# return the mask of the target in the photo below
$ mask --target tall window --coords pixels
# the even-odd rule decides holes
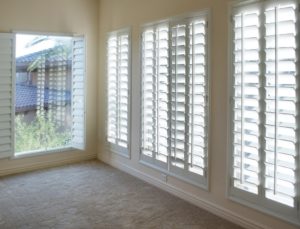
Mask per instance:
[[[145,27],[142,36],[142,132],[141,159],[143,163],[163,169],[168,173],[189,182],[203,187],[207,187],[207,171],[208,125],[208,86],[207,53],[208,48],[207,41],[207,13],[203,13],[191,18],[186,18],[182,20],[174,20]]]
[[[0,76],[5,79],[5,84],[1,90],[0,105],[2,111],[0,115],[0,119],[3,123],[0,127],[0,131],[1,139],[5,140],[2,145],[0,140],[1,150],[6,149],[4,153],[0,153],[0,158],[4,157],[29,153],[50,151],[74,147],[82,149],[85,141],[84,136],[84,77],[85,72],[84,61],[84,43],[83,38],[77,38],[62,36],[34,35],[26,34],[1,34],[0,43],[1,47],[0,56],[4,61],[0,63]]]
[[[129,157],[129,142],[130,112],[129,106],[130,98],[129,88],[130,82],[130,50],[129,29],[109,33],[107,44],[107,85],[108,89],[107,94],[107,141],[108,141],[110,150],[121,155]]]
[[[233,63],[232,68],[233,80],[231,128],[233,132],[231,143],[231,195],[254,203],[261,207],[269,210],[299,224],[298,210],[300,189],[299,182],[299,157],[298,104],[299,94],[297,90],[299,73],[299,56],[297,57],[299,38],[297,33],[299,28],[297,1],[268,1],[264,3],[233,7],[232,22],[232,59]]]

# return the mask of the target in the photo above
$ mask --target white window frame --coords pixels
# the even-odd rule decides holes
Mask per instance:
[[[261,184],[259,187],[258,195],[253,194],[234,187],[232,182],[233,172],[233,149],[232,144],[234,136],[233,131],[233,126],[234,102],[233,104],[234,90],[233,84],[234,82],[234,68],[233,66],[234,62],[233,47],[234,49],[233,15],[236,11],[238,12],[247,9],[257,9],[261,11],[260,13],[264,15],[264,9],[268,6],[282,2],[283,3],[296,3],[298,9],[297,18],[298,29],[297,34],[297,48],[298,52],[295,57],[298,58],[296,66],[298,77],[300,73],[299,58],[300,40],[299,42],[300,31],[299,27],[300,23],[300,0],[280,0],[276,1],[264,0],[250,0],[241,2],[235,1],[229,4],[228,27],[229,32],[228,37],[228,73],[229,77],[228,86],[229,95],[228,102],[228,118],[227,122],[228,126],[228,130],[227,163],[228,167],[227,172],[228,176],[227,181],[227,192],[226,194],[227,198],[233,201],[252,208],[296,225],[300,226],[300,181],[299,183],[300,175],[299,167],[296,179],[298,182],[296,193],[298,200],[294,208],[289,207],[266,198],[260,194]],[[300,152],[298,152],[298,165],[300,165]],[[261,39],[265,39],[262,36],[259,42],[261,46]],[[299,88],[299,76],[297,83]],[[259,53],[265,51],[260,49]],[[299,113],[297,122],[299,124]],[[261,126],[259,129],[261,133]],[[264,28],[264,25],[260,26]],[[264,89],[258,89],[261,91]],[[299,91],[298,93],[298,99],[299,97]],[[297,108],[299,110],[299,104]],[[260,163],[263,163],[262,159]],[[263,64],[264,60],[261,61]]]
[[[207,87],[206,85],[207,94],[206,103],[207,107],[206,116],[206,123],[207,127],[205,128],[207,139],[206,163],[204,176],[193,174],[190,171],[189,174],[181,174],[181,175],[174,173],[174,165],[173,168],[173,172],[170,168],[171,164],[169,159],[170,155],[170,149],[168,155],[167,163],[164,163],[149,157],[148,157],[142,153],[142,134],[140,135],[139,154],[139,163],[146,166],[158,171],[169,176],[173,177],[192,185],[200,188],[206,191],[209,191],[210,184],[209,180],[210,176],[210,130],[211,126],[210,124],[211,102],[210,104],[211,97],[210,70],[211,66],[210,53],[211,45],[210,47],[211,31],[211,13],[210,9],[205,9],[198,12],[192,12],[153,22],[144,24],[141,28],[140,38],[140,64],[142,62],[143,52],[143,33],[147,28],[156,27],[163,24],[168,25],[169,29],[169,77],[171,77],[172,64],[171,57],[171,51],[172,53],[171,44],[171,35],[172,25],[182,22],[189,22],[194,19],[201,18],[205,18],[206,22],[206,79]],[[140,86],[141,84],[140,94],[143,95],[143,80],[141,76]],[[143,112],[143,103],[141,100],[140,105],[140,114],[144,113]],[[142,75],[142,64],[140,65],[140,75]],[[140,121],[141,129],[142,127],[142,116]]]
[[[87,85],[86,83],[87,79],[86,74],[86,40],[84,35],[80,35],[68,33],[55,33],[49,32],[27,31],[21,31],[13,31],[10,33],[0,33],[0,37],[5,36],[11,37],[12,41],[13,41],[12,46],[12,92],[13,90],[12,96],[11,111],[12,109],[11,120],[11,137],[12,135],[11,141],[12,149],[9,154],[0,155],[0,159],[5,158],[17,159],[22,158],[43,155],[61,152],[71,151],[75,150],[84,151],[86,147],[86,89]],[[38,150],[26,151],[16,154],[15,149],[15,95],[16,63],[16,58],[15,54],[16,44],[16,34],[22,34],[46,36],[50,36],[69,37],[73,39],[72,44],[77,39],[81,39],[83,43],[83,61],[82,59],[83,67],[83,104],[84,108],[83,115],[83,120],[84,120],[82,124],[84,129],[83,130],[83,144],[76,144],[76,142],[73,142],[73,137],[69,145],[51,149],[47,150]],[[72,65],[72,82],[73,80],[73,63]],[[73,108],[73,98],[71,104],[71,111]],[[74,54],[73,51],[74,49],[73,45],[72,58]],[[73,92],[73,85],[72,90]]]
[[[132,76],[132,69],[131,65],[132,61],[131,39],[132,41],[131,29],[130,27],[126,27],[124,28],[112,31],[107,33],[106,40],[106,67],[105,71],[106,75],[106,100],[105,104],[106,109],[105,136],[105,143],[107,151],[129,159],[131,158],[131,129],[132,131],[131,124],[131,108],[132,94],[131,90]],[[125,34],[128,35],[128,118],[127,123],[128,121],[127,129],[128,127],[127,144],[127,148],[122,147],[112,143],[108,142],[107,137],[108,137],[107,132],[108,134],[107,124],[108,120],[107,116],[108,112],[107,107],[108,109],[108,58],[107,56],[108,52],[108,48],[107,44],[108,40],[111,36],[115,36],[118,37]]]

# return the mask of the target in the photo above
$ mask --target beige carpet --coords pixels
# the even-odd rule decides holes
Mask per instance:
[[[6,229],[23,228],[21,229],[65,228],[71,229],[108,228],[133,228],[192,229],[202,229],[206,228],[217,229],[236,229],[241,228],[233,224],[154,187],[135,178],[104,164],[94,161],[77,164],[6,177],[0,179],[0,229]]]

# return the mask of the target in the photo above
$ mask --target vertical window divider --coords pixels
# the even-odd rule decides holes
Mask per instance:
[[[156,49],[157,63],[155,66],[156,66],[156,83],[157,87],[156,100],[156,106],[157,110],[156,119],[156,126],[155,124],[156,130],[156,148],[157,146],[156,153],[156,157],[158,157],[160,148],[159,145],[159,120],[160,112],[159,103],[160,85],[160,69],[159,71],[160,65],[160,31],[158,27],[157,32],[157,45]]]
[[[244,91],[244,25],[244,13],[242,13],[241,16],[241,153],[240,164],[241,162],[240,171],[240,180],[243,185],[244,181],[244,173],[243,169],[244,165],[244,133],[243,129],[244,123]]]
[[[259,37],[260,35],[259,42],[260,48],[259,52],[260,58],[260,70],[259,81],[260,85],[259,89],[260,97],[259,103],[260,107],[260,121],[259,132],[260,146],[259,153],[261,156],[259,159],[259,164],[262,169],[260,172],[259,176],[260,180],[259,189],[259,195],[261,196],[265,196],[265,175],[264,177],[265,171],[265,163],[266,159],[265,148],[266,150],[265,143],[265,133],[266,133],[265,129],[266,115],[265,117],[266,105],[266,90],[265,92],[266,80],[265,78],[266,70],[265,62],[266,58],[265,51],[264,51],[266,46],[265,35],[265,22],[266,20],[264,11],[260,10],[259,13],[260,14],[259,21],[260,32]]]
[[[172,149],[172,105],[172,61],[172,28],[170,25],[170,23],[168,23],[168,38],[169,36],[168,43],[168,114],[167,112],[168,120],[168,159],[167,168],[169,172],[170,170],[170,160]]]
[[[177,128],[177,101],[175,96],[174,102],[175,106],[175,117],[174,128],[170,128],[174,131],[174,140],[175,138],[174,145],[174,150],[175,164],[177,161]],[[175,45],[175,56],[174,54],[175,62],[175,90],[174,94],[176,95],[177,93],[177,46],[178,36],[177,38],[178,32],[178,27],[176,24],[176,28]]]
[[[278,22],[278,8],[279,7],[275,6],[275,12],[274,10],[275,16],[275,61],[275,135],[274,144],[275,142],[274,151],[274,184],[273,191],[274,195],[277,194],[277,152],[278,144],[277,146],[278,128],[278,111],[279,113],[278,106]]]
[[[195,39],[195,25],[196,24],[192,23],[192,33],[189,35],[191,35],[192,43],[192,69],[193,67],[192,74],[192,103],[191,101],[192,106],[190,109],[192,110],[191,115],[191,117],[192,121],[190,122],[191,132],[192,136],[194,132],[194,102],[195,84],[195,74],[194,76],[195,70],[195,49],[194,45]],[[192,154],[193,150],[194,152],[194,139],[195,138],[191,137],[191,146],[190,144],[191,150],[191,154]],[[191,166],[193,166],[193,156],[191,155],[191,161]]]
[[[157,119],[157,102],[156,104],[157,98],[157,89],[156,82],[157,78],[156,76],[157,70],[155,66],[157,66],[157,43],[156,45],[157,38],[156,36],[157,28],[156,26],[153,31],[153,38],[154,44],[153,53],[153,57],[154,65],[152,71],[153,69],[153,82],[155,82],[153,86],[154,95],[155,97],[153,100],[154,113],[153,120],[156,125]],[[153,150],[152,155],[154,160],[156,158],[157,150],[156,144],[157,140],[157,136],[153,136]],[[156,133],[157,129],[155,124],[153,127],[153,134]]]
[[[184,167],[188,172],[188,168],[189,146],[189,138],[191,137],[189,133],[189,121],[190,123],[189,116],[189,105],[190,101],[189,100],[190,96],[189,92],[190,93],[189,85],[190,75],[189,66],[190,62],[189,54],[190,56],[190,51],[189,44],[190,46],[189,39],[190,41],[189,34],[190,36],[189,22],[185,22],[185,53],[186,51],[185,59],[185,69],[186,73],[185,80],[185,136],[185,141],[184,154],[185,162]]]
[[[296,171],[296,181],[298,185],[296,186],[298,191],[296,195],[295,200],[298,212],[298,218],[300,218],[300,167],[300,120],[300,116],[299,112],[300,108],[300,100],[299,102],[300,94],[300,65],[300,28],[299,30],[300,22],[300,3],[298,3],[296,7],[298,7],[298,10],[296,10],[296,21],[297,19],[296,28],[296,78],[296,87],[297,87],[296,91],[296,95],[298,99],[296,103],[297,119],[296,117],[297,125],[297,139],[298,143],[296,145],[296,152],[298,152],[298,160],[296,160],[296,167],[298,170],[298,174]]]
[[[121,88],[120,83],[119,71],[120,65],[120,60],[121,56],[120,47],[121,42],[120,41],[120,37],[116,37],[116,51],[118,58],[117,56],[117,61],[116,68],[117,66],[116,73],[116,77],[117,77],[116,81],[117,85],[116,86],[117,90],[116,94],[117,94],[116,98],[117,100],[116,107],[117,105],[116,114],[116,120],[118,120],[117,123],[120,123],[120,93],[119,93]],[[117,128],[116,132],[117,134],[116,139],[116,143],[118,146],[119,142],[120,134],[120,129],[118,124],[116,128]]]

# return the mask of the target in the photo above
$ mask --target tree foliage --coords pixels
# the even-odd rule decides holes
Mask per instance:
[[[46,150],[53,149],[66,146],[70,143],[70,131],[64,130],[58,125],[53,121],[49,120],[39,114],[34,121],[28,123],[24,119],[24,115],[17,115],[15,121],[15,129],[16,147],[15,145],[16,152],[22,152],[38,150]]]

